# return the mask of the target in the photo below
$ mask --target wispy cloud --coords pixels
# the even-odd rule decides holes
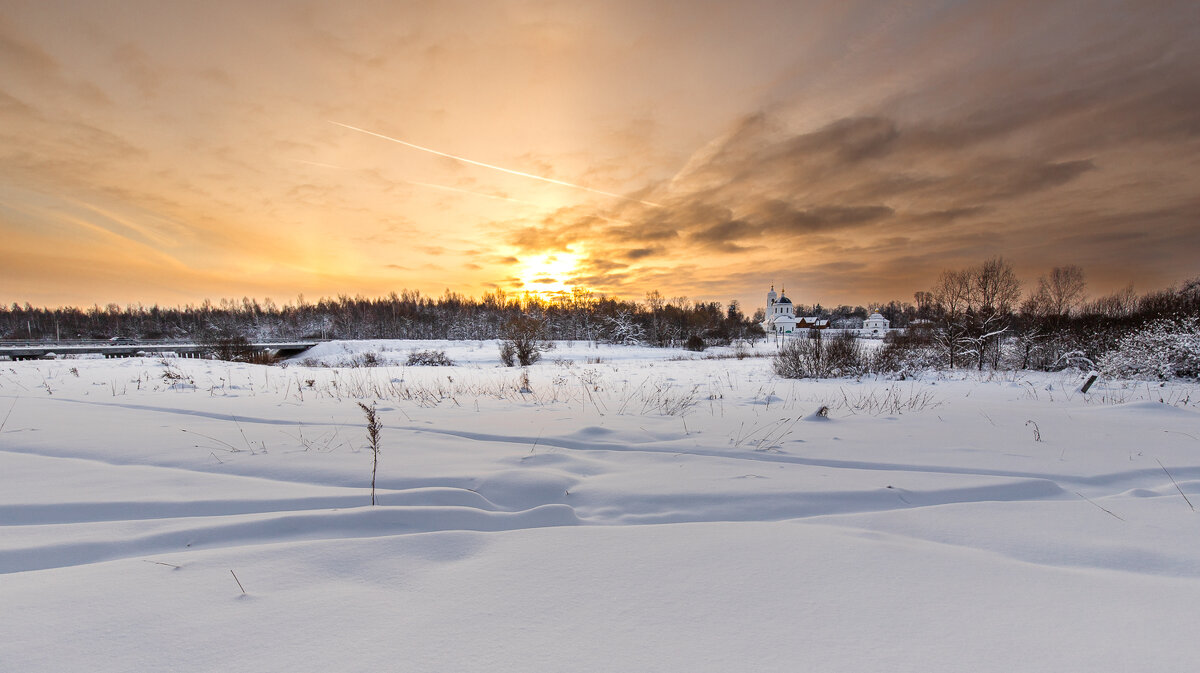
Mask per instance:
[[[212,293],[238,284],[279,295],[387,292],[397,287],[474,292],[492,286],[536,288],[538,276],[635,297],[653,288],[669,295],[757,301],[764,284],[786,282],[799,300],[834,302],[910,296],[944,269],[1003,253],[1029,278],[1058,263],[1082,263],[1098,292],[1131,280],[1146,288],[1198,274],[1194,251],[1200,244],[1200,122],[1200,6],[1191,0],[1117,1],[1096,5],[996,0],[845,1],[809,3],[634,2],[578,3],[314,3],[282,12],[274,3],[207,2],[139,5],[137,21],[103,3],[9,3],[0,19],[0,200],[23,207],[4,216],[8,260],[21,269],[21,288],[44,288],[67,301],[106,303],[97,288],[131,297]],[[567,249],[583,256],[575,270],[514,279],[519,260]],[[118,270],[122,264],[156,279],[151,285]],[[111,265],[87,248],[102,237]],[[42,254],[40,267],[14,259],[19,254]]]
[[[521,177],[619,199],[635,201],[648,206],[659,207],[659,204],[585,186],[578,184],[503,167],[444,152],[412,143],[379,133],[331,120],[330,123],[355,131],[376,137],[414,149],[464,163],[489,169]]]

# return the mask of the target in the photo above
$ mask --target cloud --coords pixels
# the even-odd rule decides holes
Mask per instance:
[[[591,255],[580,262],[578,267],[587,274],[593,274],[588,277],[594,278],[621,269],[625,269],[629,268],[629,264],[618,262],[606,257],[602,255]],[[582,274],[578,277],[582,278],[586,275]]]
[[[1152,256],[1169,251],[1146,240],[1192,241],[1200,229],[1186,198],[1198,189],[1188,151],[1200,150],[1200,91],[1200,49],[1183,28],[1161,25],[1160,40],[1140,31],[1136,36],[1098,18],[1089,35],[1067,24],[1073,16],[1052,12],[1048,34],[1058,29],[1061,41],[1039,43],[1023,61],[1001,57],[1023,47],[988,45],[986,58],[967,52],[961,68],[924,77],[916,69],[910,84],[807,129],[790,111],[807,108],[788,102],[747,113],[693,154],[676,174],[647,190],[644,198],[666,205],[661,211],[620,204],[603,215],[630,223],[618,226],[594,218],[587,223],[565,211],[511,235],[509,242],[523,246],[579,246],[598,255],[630,262],[606,285],[603,269],[591,279],[604,287],[649,286],[663,277],[641,262],[689,260],[706,264],[714,278],[738,282],[731,265],[754,264],[803,277],[820,265],[824,274],[864,273],[877,275],[876,287],[886,288],[885,273],[900,273],[894,259],[908,260],[901,275],[935,277],[939,269],[973,262],[972,257],[1003,253],[1020,255],[1025,266],[1048,267],[1074,255],[1094,260],[1137,260],[1142,273],[1153,272]],[[1145,213],[1144,201],[1165,200],[1180,204],[1153,215]],[[1139,222],[1163,222],[1153,237],[1135,233]],[[841,263],[812,262],[814,254],[838,257]],[[938,16],[924,34],[945,28]],[[779,264],[778,258],[792,258],[805,266]],[[1167,254],[1173,267],[1180,268],[1179,254]],[[1183,25],[1198,25],[1195,11]],[[1065,252],[1052,241],[1070,241]],[[851,255],[873,255],[868,264]],[[1147,22],[1175,15],[1167,10]]]
[[[508,277],[520,258],[569,250],[582,256],[573,279],[608,293],[759,297],[763,284],[784,281],[800,301],[847,302],[910,294],[942,270],[1000,253],[1037,276],[1056,263],[1084,263],[1092,278],[1125,274],[1143,286],[1196,274],[1200,139],[1200,11],[1192,0],[1113,1],[1099,11],[1074,3],[932,1],[883,7],[873,0],[807,4],[751,3],[739,8],[665,0],[650,7],[632,3],[486,3],[466,13],[454,4],[378,2],[356,9],[318,3],[283,13],[268,5],[153,3],[139,9],[137,21],[100,3],[16,3],[0,17],[0,57],[6,76],[0,96],[0,196],[62,213],[87,203],[120,218],[75,213],[88,222],[143,240],[187,266],[242,280],[252,268],[271,278],[356,278],[361,268],[426,291]],[[479,162],[464,164],[327,124],[334,118]],[[58,219],[43,217],[20,225],[46,249],[81,245],[52,239]],[[531,174],[603,192],[596,193],[527,177]]]
[[[624,251],[623,258],[631,260],[637,260],[650,257],[661,252],[661,248],[637,248]]]

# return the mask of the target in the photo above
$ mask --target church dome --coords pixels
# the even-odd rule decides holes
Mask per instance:
[[[869,316],[868,320],[886,320],[880,313],[876,312]]]
[[[783,304],[792,304],[791,300],[789,299],[785,296],[780,296],[776,303]]]

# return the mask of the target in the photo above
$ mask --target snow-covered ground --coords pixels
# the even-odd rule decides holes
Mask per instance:
[[[932,374],[917,380],[780,381],[765,357],[711,359],[689,352],[563,343],[527,372],[499,367],[495,342],[337,342],[322,345],[285,368],[190,360],[72,360],[0,363],[0,671],[950,671],[1193,671],[1200,653],[1195,624],[1200,595],[1200,464],[1200,385],[1102,380],[1085,396],[1075,374]],[[372,462],[360,402],[376,404],[383,426],[375,508],[369,505]],[[445,349],[455,367],[402,367],[410,350]],[[386,366],[348,368],[370,350]]]

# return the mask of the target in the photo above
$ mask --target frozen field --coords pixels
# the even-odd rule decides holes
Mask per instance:
[[[499,368],[495,342],[336,342],[322,345],[284,368],[192,360],[70,360],[0,364],[0,671],[714,671],[1193,671],[1200,653],[1195,620],[1200,611],[1200,502],[1200,385],[1102,380],[1085,396],[1075,374],[956,373],[911,380],[787,381],[772,375],[769,358],[707,359],[683,351],[562,344],[529,370]],[[383,425],[375,507],[370,506],[371,459],[360,402],[376,404]],[[411,349],[444,348],[455,367],[403,367]],[[384,366],[352,367],[368,358]]]

